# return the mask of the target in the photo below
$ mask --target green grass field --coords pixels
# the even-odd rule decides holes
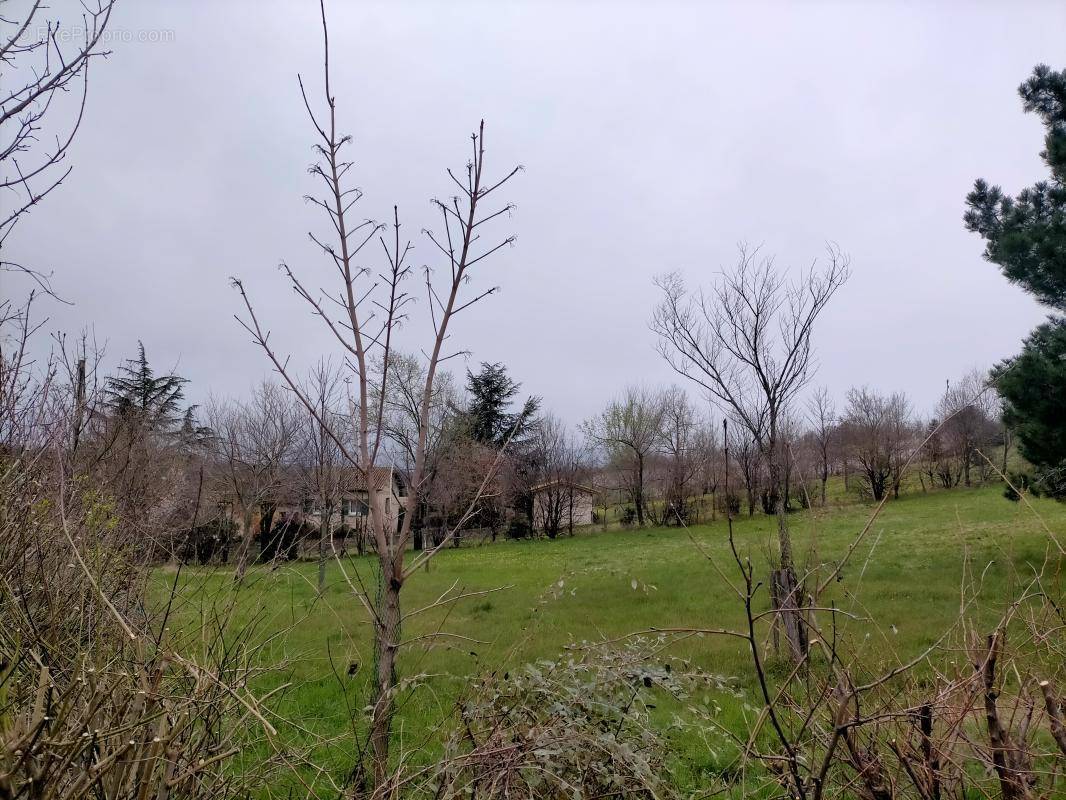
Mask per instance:
[[[557,655],[563,647],[585,640],[612,638],[651,628],[708,627],[740,628],[744,620],[738,598],[692,542],[694,538],[730,580],[737,575],[728,547],[725,521],[684,531],[677,528],[583,532],[573,538],[497,543],[444,551],[405,587],[405,610],[426,606],[454,584],[467,591],[499,590],[406,621],[403,632],[408,639],[441,630],[478,640],[438,639],[432,648],[423,640],[401,653],[401,678],[426,673],[423,685],[406,697],[394,730],[405,747],[433,752],[433,730],[472,675]],[[973,575],[983,575],[977,617],[992,622],[1013,590],[1016,578],[1044,562],[1049,542],[1043,523],[1066,542],[1066,507],[1047,501],[1033,501],[1036,511],[1003,499],[1000,487],[909,495],[887,504],[827,598],[864,618],[844,622],[873,663],[920,653],[958,616],[965,553]],[[342,735],[349,727],[348,707],[363,707],[371,655],[366,617],[335,563],[328,568],[328,590],[317,598],[315,563],[298,563],[273,570],[258,567],[238,597],[232,630],[254,621],[265,658],[286,663],[284,671],[261,679],[259,689],[289,684],[277,711],[295,724],[285,732],[296,743]],[[791,520],[797,556],[810,568],[836,562],[871,515],[873,506],[855,504],[794,514]],[[720,698],[720,723],[737,731],[747,724],[745,702],[754,688],[746,644],[736,639],[704,635],[677,643],[673,652],[715,673],[734,677],[741,696]],[[226,570],[185,570],[180,582],[181,605],[175,619],[190,625],[196,608],[232,601],[232,574]],[[765,574],[774,521],[759,516],[735,521],[736,538],[742,552],[756,562],[756,575]],[[677,741],[679,773],[685,783],[721,769],[730,753],[687,741]],[[350,765],[352,755],[347,747],[319,745],[313,759],[338,776]],[[349,578],[374,581],[371,561],[365,559],[346,562]],[[163,571],[159,581],[172,581],[174,572]],[[360,665],[353,678],[346,674],[352,664]],[[1062,599],[1062,583],[1056,579],[1054,586]]]

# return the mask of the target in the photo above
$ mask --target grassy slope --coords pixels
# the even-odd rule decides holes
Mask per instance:
[[[734,594],[690,541],[689,532],[732,580],[736,573],[729,554],[724,522],[683,531],[667,529],[597,532],[554,541],[512,542],[444,551],[405,588],[405,609],[424,607],[454,583],[470,591],[509,586],[503,591],[460,602],[447,617],[439,610],[410,621],[404,629],[408,637],[442,629],[480,640],[477,644],[460,641],[428,651],[417,645],[400,657],[403,676],[425,671],[435,676],[407,701],[396,728],[408,746],[418,742],[444,713],[469,674],[553,656],[569,642],[621,635],[650,627],[741,627],[742,611]],[[831,594],[839,604],[876,620],[848,622],[874,659],[917,653],[933,641],[958,612],[964,548],[983,581],[983,612],[990,620],[1011,590],[1008,561],[1020,568],[1043,561],[1047,539],[1040,522],[1025,506],[1004,501],[998,488],[911,495],[888,503]],[[292,681],[282,712],[322,735],[344,732],[347,719],[344,694],[329,665],[328,651],[342,674],[352,662],[361,664],[355,679],[344,678],[350,703],[361,707],[370,658],[368,627],[336,564],[330,565],[326,596],[315,601],[316,564],[299,564],[274,571],[256,570],[251,586],[243,590],[238,619],[257,619],[262,634],[280,632],[265,655],[287,658],[292,668],[284,680]],[[796,552],[803,555],[816,546],[820,562],[838,560],[873,511],[870,506],[854,506],[796,514],[792,518]],[[747,653],[739,639],[703,636],[678,645],[675,652],[716,673],[735,676],[742,691],[753,689]],[[773,531],[772,520],[760,517],[736,521],[739,548],[757,563],[756,574],[766,574],[765,557]],[[229,571],[190,571],[183,580],[183,594],[198,603],[222,600],[231,592]],[[724,757],[692,742],[680,744],[686,772],[715,771]],[[1036,500],[1038,512],[1061,540],[1066,542],[1066,507]],[[343,748],[329,748],[316,754],[322,764],[341,771],[350,758]],[[720,721],[737,729],[743,724],[743,703],[725,700]],[[372,582],[369,560],[347,566]]]

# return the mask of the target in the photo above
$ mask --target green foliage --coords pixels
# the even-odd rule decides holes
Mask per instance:
[[[540,406],[540,397],[529,397],[518,412],[511,412],[510,408],[521,387],[520,383],[514,381],[507,373],[506,367],[500,363],[483,363],[478,373],[467,372],[466,388],[471,398],[466,413],[471,437],[477,442],[499,448],[511,437],[513,442],[521,440],[531,425]]]
[[[138,342],[138,355],[134,358],[126,360],[120,368],[118,374],[107,379],[104,390],[105,401],[109,409],[124,421],[135,421],[154,431],[168,432],[180,426],[195,431],[191,409],[181,410],[186,379],[174,374],[156,375],[148,361],[143,343]]]
[[[1013,502],[1017,502],[1021,500],[1022,494],[1029,494],[1037,496],[1041,495],[1039,485],[1034,482],[1033,476],[1028,473],[1020,473],[1010,472],[1008,476],[1009,483],[1005,485],[1003,492],[1003,496],[1007,499]]]
[[[1016,433],[1019,451],[1038,470],[1029,488],[1056,498],[1066,498],[1066,321],[1054,320],[1037,327],[1027,338],[1019,355],[997,368],[995,378],[999,392],[1004,399],[1004,419]]]
[[[1001,267],[1004,275],[1030,292],[1043,302],[1061,311],[1066,310],[1066,70],[1056,73],[1043,64],[1034,69],[1032,77],[1018,88],[1026,111],[1040,115],[1046,129],[1045,148],[1041,155],[1051,172],[1050,178],[1023,189],[1015,198],[1005,194],[1000,188],[979,179],[966,199],[968,209],[964,217],[967,228],[980,234],[986,241],[985,258]]]
[[[964,218],[967,229],[979,233],[986,242],[985,258],[1000,266],[1005,276],[1060,312],[1066,311],[1066,70],[1058,73],[1041,64],[1019,88],[1025,111],[1038,114],[1046,127],[1045,148],[1041,154],[1051,173],[1049,178],[1023,190],[1015,197],[1004,194],[1000,188],[979,180],[967,198],[968,209]],[[995,375],[998,390],[1005,404],[1005,420],[1017,433],[1019,451],[1037,468],[1032,487],[1057,498],[1066,500],[1066,401],[1066,369],[1062,366],[1066,350],[1066,320],[1053,318],[1030,333],[1019,356],[999,366]]]
[[[532,537],[532,531],[527,519],[520,516],[515,516],[510,522],[507,529],[507,536],[512,539],[525,539]]]
[[[97,489],[89,488],[82,495],[82,506],[84,510],[84,522],[86,527],[95,534],[108,533],[115,531],[119,523],[119,518],[116,512],[114,499]]]

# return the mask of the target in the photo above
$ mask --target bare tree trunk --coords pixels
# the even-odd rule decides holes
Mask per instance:
[[[794,569],[779,568],[771,572],[771,597],[772,607],[779,612],[777,617],[789,648],[789,655],[795,663],[800,663],[805,657],[807,649],[807,634],[803,610],[801,606],[804,594],[804,587],[799,583]],[[775,646],[779,646],[779,640],[775,632]]]
[[[999,693],[996,687],[995,672],[1001,645],[1002,634],[998,631],[987,637],[987,650],[979,655],[978,667],[983,682],[986,722],[994,769],[999,779],[1003,800],[1019,800],[1031,796],[1029,780],[1031,776],[1024,750],[1013,739],[1000,720],[997,701]]]
[[[403,551],[394,552],[397,543],[386,522],[384,489],[371,483],[371,471],[368,470],[368,497],[373,539],[380,569],[379,599],[375,611],[375,680],[370,725],[370,740],[373,753],[374,786],[383,786],[388,775],[388,759],[392,720],[395,710],[396,655],[399,647],[401,614],[400,595],[403,584]]]
[[[1003,439],[1002,462],[1001,472],[1003,476],[1007,476],[1007,468],[1008,454],[1010,443],[1010,432],[1007,426],[1004,424],[1003,433]]]
[[[769,479],[771,491],[775,492],[774,509],[777,518],[780,553],[780,568],[794,571],[792,547],[788,526],[785,505],[785,491],[784,478],[779,461],[778,444],[776,440],[776,420],[772,419],[770,423],[770,433],[767,442],[767,448]]]
[[[253,509],[247,509],[243,516],[243,520],[242,541],[238,550],[236,570],[234,578],[236,583],[241,581],[246,573],[252,539],[254,538],[253,532],[252,521],[254,513]]]
[[[86,358],[79,358],[77,364],[74,416],[72,427],[71,461],[73,462],[77,455],[80,436],[84,422],[86,398]]]
[[[418,514],[417,518],[412,520],[412,533],[413,549],[421,552],[424,548],[424,531],[425,509],[422,503],[418,503]],[[496,535],[495,526],[493,529],[492,536],[494,542]]]
[[[1039,685],[1045,700],[1045,706],[1049,718],[1052,735],[1063,754],[1066,755],[1066,724],[1063,719],[1062,704],[1055,695],[1049,681],[1043,680]]]
[[[776,492],[774,503],[777,522],[780,553],[780,565],[771,575],[771,596],[774,608],[779,611],[778,617],[788,643],[790,654],[795,663],[800,663],[805,657],[807,649],[806,629],[800,608],[804,601],[804,589],[799,581],[795,570],[792,546],[785,505],[783,478],[778,459],[778,448],[776,440],[776,421],[771,419],[771,430],[768,442],[768,466],[771,490]]]
[[[327,557],[326,544],[327,538],[332,539],[331,527],[332,519],[332,505],[328,504],[324,507],[323,518],[320,527],[318,553],[318,580],[317,589],[320,596],[323,594],[325,583]]]
[[[389,564],[388,570],[382,574],[381,601],[377,610],[378,620],[376,624],[375,649],[376,675],[370,737],[373,752],[374,786],[383,786],[388,778],[388,761],[392,719],[395,711],[396,657],[399,644],[401,619],[400,598],[402,578],[393,564]]]
[[[637,455],[638,467],[638,471],[636,493],[636,511],[638,524],[639,528],[644,526],[644,459],[642,454],[638,452]]]

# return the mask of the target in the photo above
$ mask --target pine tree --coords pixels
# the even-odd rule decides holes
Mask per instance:
[[[521,387],[520,383],[514,381],[507,373],[506,367],[500,363],[483,363],[477,375],[467,370],[467,382],[466,387],[471,399],[466,412],[470,435],[475,441],[497,448],[502,446],[510,439],[514,442],[520,441],[528,431],[540,406],[540,397],[529,397],[518,412],[511,412],[510,408]]]
[[[148,361],[143,343],[138,341],[138,356],[124,362],[119,369],[119,374],[108,378],[105,385],[104,396],[106,405],[111,412],[124,421],[137,423],[152,431],[159,432],[173,432],[176,427],[192,424],[192,408],[182,409],[186,379],[174,374],[156,376]]]
[[[993,375],[1004,406],[1004,421],[1014,429],[1021,454],[1036,468],[1034,487],[1060,499],[1066,499],[1066,319],[1061,315],[1066,312],[1066,71],[1056,72],[1041,64],[1019,89],[1025,111],[1038,114],[1047,129],[1041,156],[1051,173],[1049,178],[1023,190],[1013,198],[999,188],[979,179],[966,200],[968,208],[964,217],[967,228],[986,239],[985,258],[1000,267],[1004,275],[1057,312],[1025,339],[1021,354],[998,365]]]

